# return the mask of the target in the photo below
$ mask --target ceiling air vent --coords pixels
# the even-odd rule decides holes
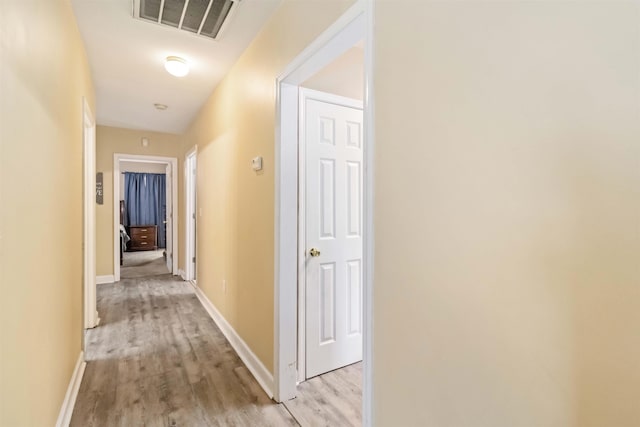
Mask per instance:
[[[134,0],[134,17],[143,20],[169,26],[213,39],[218,38],[236,7],[236,0]]]

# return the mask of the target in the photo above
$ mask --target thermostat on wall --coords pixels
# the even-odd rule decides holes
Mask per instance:
[[[258,171],[262,170],[262,157],[259,156],[252,159],[252,168],[254,171]]]

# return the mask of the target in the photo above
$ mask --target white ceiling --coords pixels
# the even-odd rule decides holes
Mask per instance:
[[[242,0],[220,38],[216,41],[157,24],[145,22],[132,17],[132,0],[72,0],[73,7],[85,45],[91,69],[96,95],[96,122],[101,125],[175,133],[183,133],[215,87],[283,0]],[[190,63],[191,71],[186,77],[178,78],[167,73],[164,68],[164,59],[171,55],[183,57]],[[167,104],[169,108],[161,112],[154,107],[155,103]]]

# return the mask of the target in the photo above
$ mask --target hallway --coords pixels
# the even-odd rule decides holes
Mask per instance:
[[[359,425],[360,390],[357,383],[361,374],[359,365],[312,379],[301,386],[301,396],[290,403],[294,406],[290,413],[284,405],[275,403],[269,399],[199,302],[190,284],[168,275],[129,279],[98,286],[98,306],[102,325],[88,332],[87,365],[71,422],[72,426],[269,426],[326,425],[331,420],[342,420],[342,425]],[[300,414],[297,422],[291,414]]]

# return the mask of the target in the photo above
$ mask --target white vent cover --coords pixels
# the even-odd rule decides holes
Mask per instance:
[[[229,19],[236,8],[236,0],[133,0],[134,4],[133,17],[143,20],[169,26],[195,34],[207,37],[215,40],[220,36]]]

